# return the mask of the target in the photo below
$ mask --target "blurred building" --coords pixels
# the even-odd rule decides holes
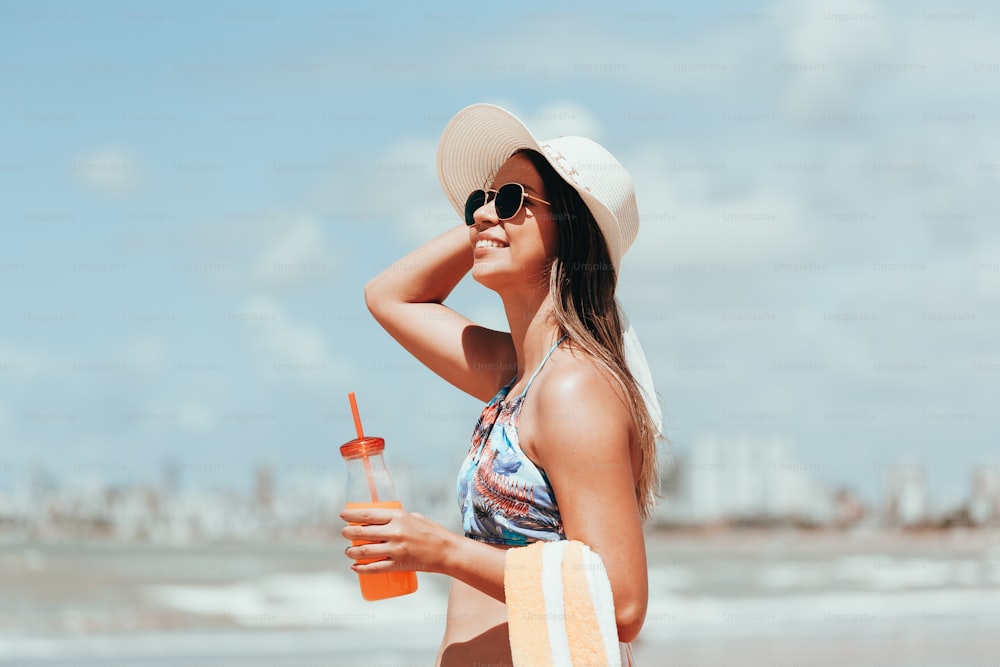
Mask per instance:
[[[1000,464],[985,464],[977,467],[973,475],[973,481],[971,494],[968,505],[969,519],[975,525],[982,525],[996,522],[1000,523]]]
[[[924,466],[916,462],[900,462],[890,466],[886,476],[887,499],[886,504],[886,520],[890,525],[903,526],[913,526],[928,522],[930,513]]]
[[[255,500],[258,508],[262,510],[270,510],[273,505],[273,497],[274,475],[272,468],[266,464],[261,464],[257,466],[255,485]]]
[[[850,489],[841,487],[834,494],[833,525],[843,528],[860,524],[865,521],[868,516],[868,509],[863,500]]]
[[[769,523],[780,522],[827,523],[832,520],[834,512],[833,494],[809,475],[809,466],[795,460],[790,443],[782,439],[755,440],[748,437],[712,437],[696,439],[683,457],[677,457],[665,475],[663,487],[664,498],[657,510],[657,522],[669,524]]]
[[[162,478],[163,493],[167,496],[175,495],[180,490],[181,478],[180,467],[175,460],[168,460],[163,463]]]

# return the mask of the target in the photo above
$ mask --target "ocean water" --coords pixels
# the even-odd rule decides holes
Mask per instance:
[[[421,573],[417,594],[371,603],[362,599],[339,543],[298,545],[246,544],[171,547],[139,544],[11,542],[0,545],[0,665],[154,665],[276,667],[335,665],[407,666],[432,664],[445,621],[447,578]],[[833,536],[765,535],[649,536],[650,603],[644,630],[635,645],[639,665],[862,665],[1000,667],[1000,536],[930,537],[873,536],[859,541]]]

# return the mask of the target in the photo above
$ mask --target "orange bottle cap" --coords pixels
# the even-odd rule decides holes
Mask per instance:
[[[378,437],[366,437],[362,438],[357,438],[346,443],[340,447],[340,452],[343,458],[348,459],[371,456],[371,455],[380,454],[384,451],[385,445],[384,438]]]

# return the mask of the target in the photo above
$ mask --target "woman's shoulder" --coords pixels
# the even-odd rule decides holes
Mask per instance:
[[[624,419],[628,420],[628,411],[625,393],[610,369],[597,358],[576,346],[566,345],[550,362],[551,367],[537,379],[533,389],[540,415],[569,412],[583,419],[591,409],[612,417],[618,414]]]
[[[624,393],[611,371],[596,358],[579,350],[564,351],[549,371],[538,378],[538,387],[533,398],[534,404],[528,407],[532,417],[530,436],[531,446],[543,468],[555,461],[566,461],[581,456],[593,461],[604,460],[614,462],[629,456],[630,444],[635,438],[635,421],[631,416]],[[608,446],[615,442],[619,446]]]

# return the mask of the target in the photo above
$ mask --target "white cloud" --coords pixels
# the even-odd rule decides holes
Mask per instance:
[[[975,272],[975,294],[982,299],[1000,299],[1000,242],[994,241],[980,247],[975,255],[972,267]]]
[[[308,214],[297,215],[273,213],[258,213],[246,220],[225,221],[195,232],[195,245],[206,252],[211,251],[212,262],[222,264],[227,270],[211,273],[209,277],[215,285],[231,291],[261,293],[281,292],[327,282],[340,270],[342,260],[338,253],[332,248],[316,215]],[[237,250],[242,245],[246,250]]]
[[[158,429],[164,426],[173,427],[192,433],[206,432],[211,430],[219,423],[219,416],[215,409],[201,402],[193,400],[186,400],[181,402],[161,401],[154,401],[147,404],[144,408],[136,410],[132,413],[136,421],[140,424]]]
[[[437,176],[436,161],[437,140],[413,138],[398,142],[382,153],[371,166],[362,189],[371,214],[396,221],[403,237],[412,242],[424,242],[460,222],[460,218],[446,198]]]
[[[132,343],[126,346],[123,355],[123,362],[131,369],[146,373],[156,373],[163,369],[165,352],[161,341],[149,339],[144,339]]]
[[[247,302],[244,312],[254,326],[250,327],[253,345],[260,355],[265,367],[273,371],[277,377],[289,378],[304,385],[316,387],[326,387],[333,383],[342,381],[347,375],[346,364],[332,354],[323,335],[312,327],[292,321],[278,302],[270,298],[256,297]]]
[[[211,430],[218,422],[218,416],[212,408],[202,403],[188,402],[178,406],[176,410],[178,425],[185,430],[195,432],[202,432]]]
[[[73,161],[72,170],[74,177],[83,185],[103,194],[115,196],[129,194],[139,189],[144,179],[143,170],[139,161],[133,153],[126,149],[113,147],[96,150],[78,157]]]
[[[689,41],[684,31],[675,31],[660,39],[628,38],[627,32],[608,30],[606,26],[591,22],[582,22],[573,28],[572,44],[586,45],[585,49],[563,48],[561,42],[551,42],[549,48],[539,47],[539,34],[524,30],[501,42],[490,42],[475,49],[483,61],[521,66],[511,54],[524,53],[524,67],[553,81],[568,82],[584,87],[605,89],[621,84],[639,89],[691,93],[711,92],[723,81],[739,76],[738,71],[749,51],[756,56],[761,50],[771,48],[771,41],[762,36],[759,24],[752,30],[743,30],[738,23],[730,23],[707,34],[702,31],[697,41]]]
[[[780,3],[775,12],[787,18],[779,30],[784,37],[783,52],[779,53],[775,68],[790,78],[782,94],[782,106],[785,112],[795,116],[810,116],[822,111],[839,111],[856,108],[876,81],[875,64],[892,55],[892,40],[880,3],[867,0],[845,0],[824,11],[811,5],[806,8],[790,3]]]
[[[648,146],[641,153],[623,156],[623,161],[628,164],[636,188],[641,224],[638,240],[629,251],[626,260],[630,269],[663,273],[664,269],[677,264],[723,265],[730,270],[753,268],[776,261],[796,259],[808,254],[814,244],[813,231],[803,223],[806,217],[797,197],[773,183],[761,183],[759,187],[725,193],[712,192],[713,180],[720,178],[710,167],[712,163],[691,155],[687,160],[673,149]],[[669,163],[665,155],[674,155]]]
[[[572,101],[555,101],[543,105],[536,110],[521,110],[517,104],[502,103],[499,105],[510,111],[523,122],[537,139],[544,140],[564,136],[582,136],[600,142],[602,131],[601,124],[597,117],[582,105]]]
[[[249,286],[261,289],[284,289],[326,280],[337,271],[340,261],[334,251],[328,247],[321,227],[313,217],[302,216],[289,221],[287,225],[273,230],[271,241],[250,269]]]
[[[39,351],[23,344],[0,340],[0,365],[4,369],[0,377],[17,378],[35,375],[51,365],[49,359]]]

